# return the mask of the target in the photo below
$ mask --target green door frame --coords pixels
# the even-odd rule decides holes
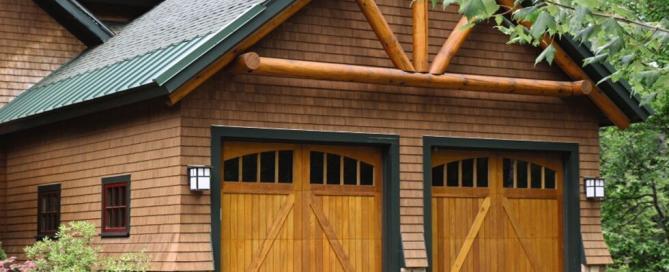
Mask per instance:
[[[441,137],[423,136],[424,192],[424,227],[428,260],[431,268],[432,260],[432,221],[431,214],[432,210],[431,203],[431,164],[432,148],[437,147],[460,149],[474,149],[518,151],[539,151],[556,152],[563,155],[565,183],[563,198],[563,210],[564,246],[563,250],[564,258],[564,272],[580,271],[582,262],[584,258],[584,252],[580,228],[579,167],[579,144],[571,143],[537,142],[531,141],[516,141]]]
[[[399,204],[399,136],[394,135],[310,131],[275,129],[244,128],[239,127],[211,126],[211,165],[212,169],[211,192],[211,234],[215,271],[221,271],[220,254],[220,233],[221,229],[220,216],[220,202],[221,192],[220,181],[221,149],[227,140],[236,140],[274,142],[288,142],[299,143],[379,146],[383,149],[384,184],[383,189],[383,235],[382,239],[383,247],[383,271],[399,271],[404,265],[400,233]]]

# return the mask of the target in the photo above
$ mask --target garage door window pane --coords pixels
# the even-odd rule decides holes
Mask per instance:
[[[357,161],[353,159],[346,157],[344,157],[344,184],[347,185],[356,185],[357,183]]]
[[[474,160],[472,159],[468,159],[461,161],[462,181],[462,187],[473,187],[474,165]]]
[[[550,189],[555,189],[556,187],[556,172],[550,169],[545,169],[545,188]]]
[[[288,150],[279,151],[279,171],[278,183],[291,183],[293,178],[293,151]]]
[[[542,167],[538,165],[534,164],[531,164],[531,187],[534,188],[541,188],[542,186]]]
[[[373,174],[374,166],[361,161],[360,164],[360,185],[374,185],[373,177],[374,175]]]
[[[242,157],[242,181],[247,182],[256,182],[257,180],[257,174],[258,166],[257,164],[258,158],[257,154],[253,154],[249,155],[246,155]]]
[[[340,176],[341,157],[338,155],[331,154],[327,154],[326,158],[327,164],[327,184],[340,184],[340,180],[341,174]]]
[[[477,158],[476,161],[476,173],[477,187],[488,187],[488,159],[486,158]]]
[[[444,184],[444,165],[438,165],[440,166],[433,167],[432,170],[432,186],[443,186]]]
[[[447,186],[452,187],[458,187],[459,185],[459,162],[452,162],[447,164]]]
[[[276,152],[271,151],[269,152],[264,152],[260,154],[260,181],[263,182],[273,183],[275,181],[276,159]]]
[[[526,161],[522,161],[518,160],[520,161],[516,161],[516,188],[527,188],[528,186],[528,164]]]
[[[324,152],[319,152],[311,151],[310,154],[310,183],[315,184],[323,184],[324,178]]]
[[[224,180],[226,181],[230,181],[234,182],[239,181],[239,158],[237,157],[238,158],[229,159],[224,162]]]

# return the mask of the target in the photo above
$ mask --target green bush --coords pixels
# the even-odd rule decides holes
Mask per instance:
[[[7,256],[3,249],[0,246],[0,260],[4,260],[7,259]]]
[[[100,248],[93,245],[92,243],[96,233],[95,226],[90,223],[82,221],[75,221],[65,225],[61,225],[56,235],[55,239],[46,238],[24,249],[28,258],[34,262],[36,266],[35,271],[42,272],[51,271],[74,272],[82,272],[95,270],[108,271],[148,271],[150,259],[144,252],[136,253],[127,253],[117,257],[100,257]]]
[[[136,271],[147,271],[150,266],[150,261],[149,256],[142,251],[138,253],[126,253],[121,255],[117,257],[112,257],[104,258],[101,263],[101,267],[103,271],[113,272]]]

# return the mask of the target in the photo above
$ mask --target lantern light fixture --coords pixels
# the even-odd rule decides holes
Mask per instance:
[[[605,185],[605,181],[603,178],[597,177],[595,178],[585,178],[584,182],[586,199],[591,200],[603,200],[605,197],[605,191],[604,187]]]
[[[190,190],[198,192],[201,191],[210,190],[211,184],[211,170],[210,166],[200,165],[191,165],[187,167],[187,173],[189,181]]]

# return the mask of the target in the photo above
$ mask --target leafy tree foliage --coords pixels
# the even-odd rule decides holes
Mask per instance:
[[[455,3],[459,4],[459,12],[466,16],[473,22],[494,18],[499,30],[510,36],[509,42],[538,46],[543,38],[553,40],[568,35],[593,49],[594,56],[585,60],[583,65],[596,62],[609,62],[617,68],[617,72],[604,80],[627,80],[638,90],[643,88],[644,103],[648,103],[658,96],[666,95],[666,88],[669,84],[669,17],[665,16],[669,5],[668,0],[643,0],[639,1],[619,0],[535,0],[529,1],[515,0],[512,6],[499,5],[497,0],[431,0],[433,4],[446,6]],[[537,58],[537,62],[542,61],[552,63],[556,49],[549,45]],[[510,17],[516,22],[528,21],[533,25],[528,29],[520,24],[512,25],[504,25],[505,17]]]
[[[669,271],[669,149],[668,145],[669,127],[669,101],[665,98],[655,102],[657,113],[644,123],[635,125],[624,131],[610,128],[602,130],[601,137],[602,174],[607,178],[607,198],[603,206],[603,227],[608,244],[614,257],[615,264],[610,271]]]

